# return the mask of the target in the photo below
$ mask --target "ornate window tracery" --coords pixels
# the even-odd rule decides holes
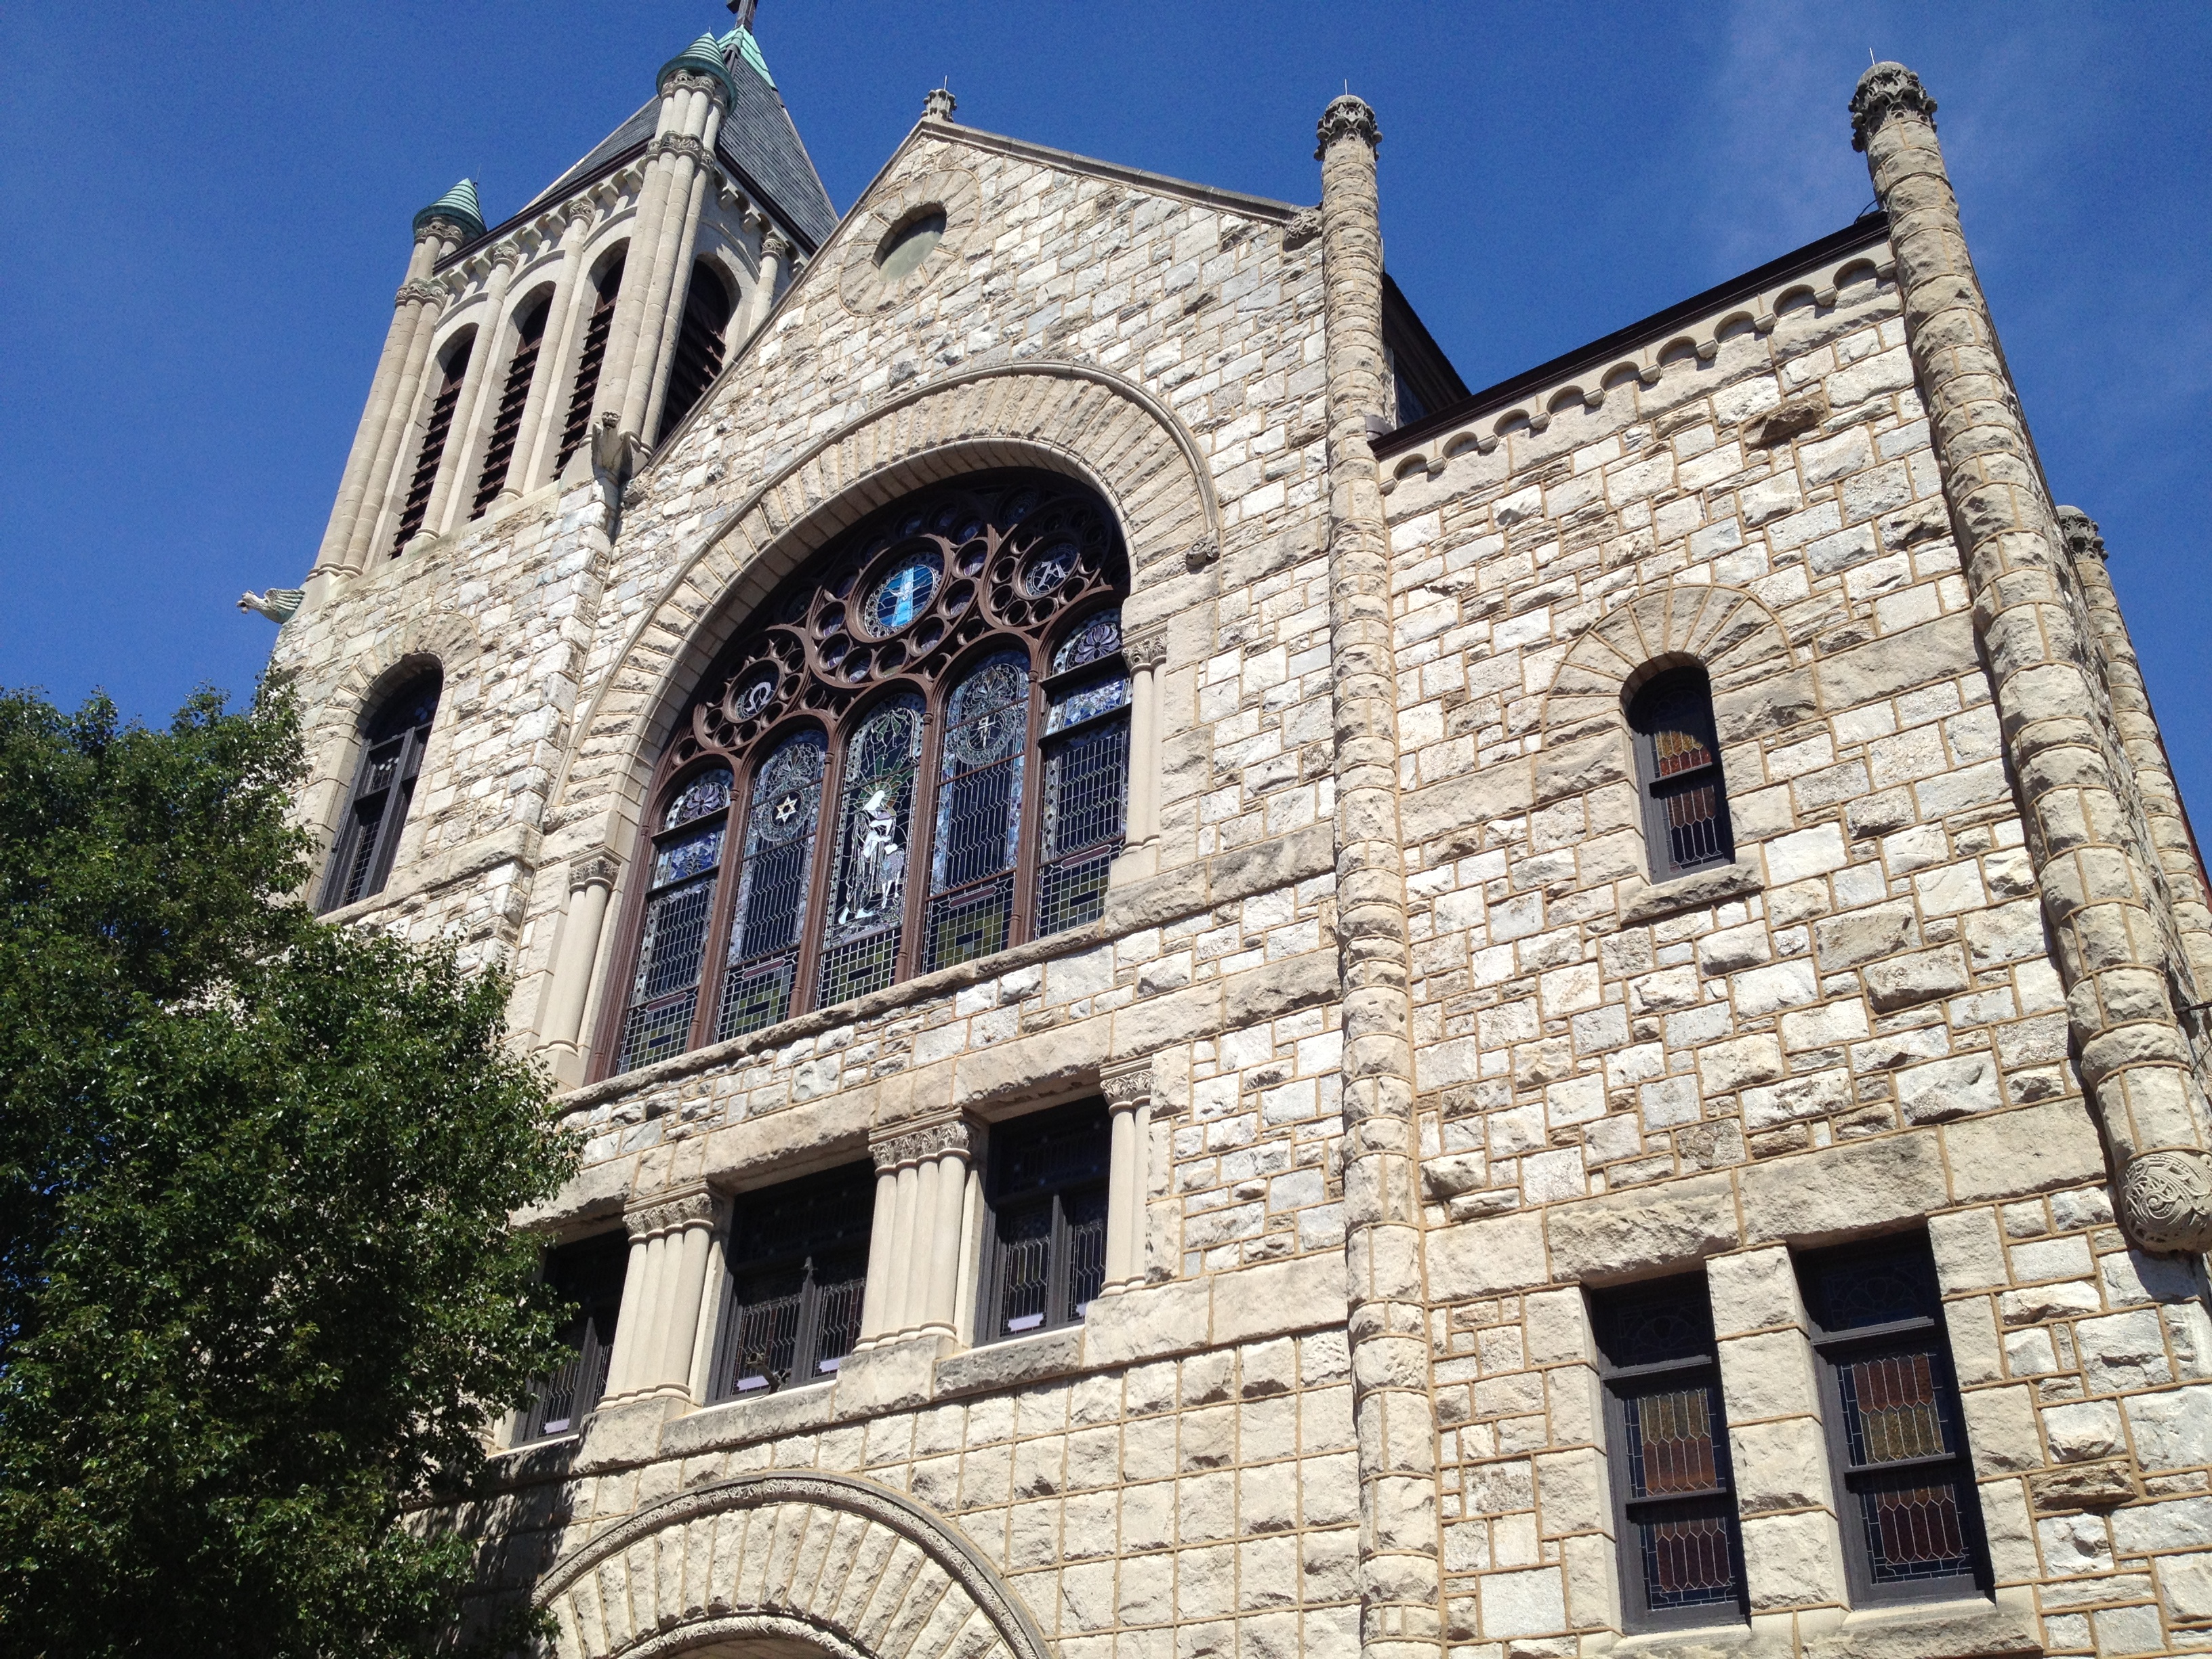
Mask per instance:
[[[1054,474],[1000,472],[970,476],[909,496],[854,526],[769,599],[711,673],[661,763],[625,948],[628,978],[604,1052],[617,1072],[1094,920],[1103,909],[1107,870],[1125,832],[1130,690],[1119,629],[1127,563],[1111,515],[1091,492]],[[693,799],[710,777],[711,805]]]

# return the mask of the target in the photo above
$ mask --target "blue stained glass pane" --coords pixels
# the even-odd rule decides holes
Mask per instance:
[[[1130,699],[1129,681],[1118,676],[1055,696],[1047,714],[1046,732],[1057,732],[1128,705]]]
[[[939,573],[937,561],[932,554],[916,553],[901,561],[876,585],[866,603],[868,619],[877,633],[890,634],[904,628],[920,617],[936,591]]]
[[[701,773],[690,780],[670,804],[663,817],[663,830],[671,830],[726,808],[732,795],[732,774],[726,769],[717,768]]]
[[[1121,648],[1119,609],[1105,609],[1092,613],[1054,650],[1051,672],[1059,673],[1114,654]]]
[[[653,884],[657,886],[687,878],[714,868],[719,861],[724,835],[724,826],[718,823],[704,831],[659,847],[656,854]]]

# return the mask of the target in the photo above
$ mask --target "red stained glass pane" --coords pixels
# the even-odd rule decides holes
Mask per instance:
[[[1644,1523],[1639,1528],[1649,1605],[1656,1610],[1736,1601],[1738,1595],[1733,1542],[1725,1516],[1717,1514]]]
[[[1859,1464],[1877,1464],[1943,1455],[1948,1451],[1931,1357],[1925,1352],[1885,1355],[1847,1364],[1841,1377],[1850,1436],[1852,1461]]]
[[[1704,1384],[1690,1389],[1647,1395],[1630,1402],[1634,1426],[1632,1471],[1635,1496],[1644,1498],[1711,1490],[1718,1482],[1709,1389]]]
[[[1687,729],[1660,729],[1652,733],[1657,775],[1662,780],[1715,763],[1711,747],[1701,736]]]
[[[1955,1483],[1945,1483],[1874,1490],[1860,1494],[1874,1575],[1877,1583],[1958,1575],[1969,1570],[1971,1563]]]

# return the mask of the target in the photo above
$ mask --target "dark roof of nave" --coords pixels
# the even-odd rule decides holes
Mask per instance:
[[[745,70],[729,76],[736,99],[719,130],[716,149],[720,160],[801,243],[811,255],[835,228],[839,216],[781,97],[757,74]],[[520,220],[571,194],[590,180],[610,171],[652,138],[660,103],[657,94],[514,216]]]

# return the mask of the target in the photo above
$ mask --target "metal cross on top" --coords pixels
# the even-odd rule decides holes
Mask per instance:
[[[750,32],[758,0],[727,0],[727,9],[732,15],[737,27]]]

